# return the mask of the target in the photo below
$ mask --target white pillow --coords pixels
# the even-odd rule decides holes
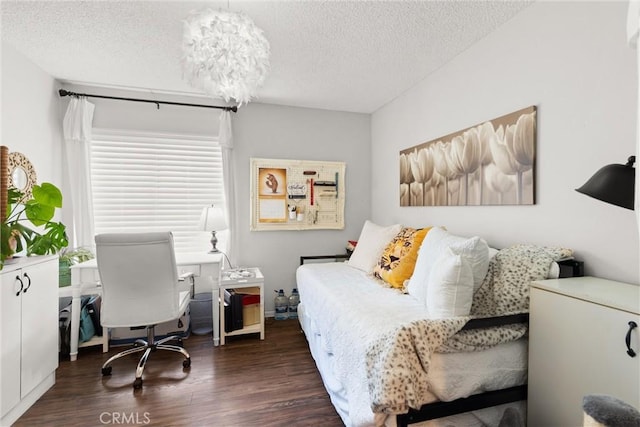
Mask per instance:
[[[387,244],[401,231],[402,227],[400,224],[396,224],[384,227],[378,225],[368,220],[367,220],[363,227],[357,244],[348,262],[349,265],[358,269],[365,271],[366,273],[371,274],[381,255]]]
[[[459,254],[457,249],[448,247],[438,259],[430,273],[427,287],[426,304],[429,318],[436,319],[469,315],[471,308],[474,290],[473,276],[471,267],[464,257]]]
[[[560,272],[560,267],[558,263],[552,260],[549,271],[546,278],[549,279],[555,279],[559,278]]]
[[[419,300],[426,302],[426,291],[430,274],[434,265],[447,248],[451,247],[467,261],[472,270],[473,275],[474,291],[480,287],[488,271],[489,259],[489,248],[487,242],[478,237],[466,238],[454,235],[439,227],[434,227],[427,234],[420,248],[413,274],[407,285],[407,292]]]

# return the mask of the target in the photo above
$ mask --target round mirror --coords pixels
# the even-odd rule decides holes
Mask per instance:
[[[10,152],[8,158],[8,167],[9,187],[14,188],[20,191],[24,194],[26,199],[30,199],[32,186],[37,182],[36,172],[28,158],[21,153],[17,152]]]
[[[13,185],[17,190],[24,191],[28,183],[27,174],[25,170],[21,167],[16,167],[12,172],[11,177]]]

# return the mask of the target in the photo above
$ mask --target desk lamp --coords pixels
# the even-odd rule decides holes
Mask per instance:
[[[216,231],[226,230],[228,228],[224,213],[222,209],[213,205],[203,208],[200,220],[199,229],[205,231],[210,231],[212,235],[211,240],[212,248],[208,253],[221,253],[216,247],[218,240],[216,236]]]
[[[606,165],[599,170],[581,187],[575,190],[581,193],[605,202],[628,209],[633,210],[634,206],[635,180],[635,170],[633,166],[635,162],[635,156],[630,156],[626,165],[616,164]]]

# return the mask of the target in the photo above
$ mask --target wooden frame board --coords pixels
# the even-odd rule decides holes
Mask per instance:
[[[251,231],[286,230],[344,229],[345,181],[346,166],[344,162],[269,159],[251,158]]]

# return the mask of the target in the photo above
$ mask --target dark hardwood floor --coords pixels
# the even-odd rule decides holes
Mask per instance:
[[[103,378],[100,371],[101,364],[124,347],[112,347],[108,353],[101,353],[101,347],[81,348],[78,361],[61,360],[56,375],[56,384],[18,420],[15,426],[94,426],[117,425],[190,426],[343,426],[342,422],[331,404],[308,348],[306,340],[296,320],[275,321],[271,318],[266,321],[265,341],[260,341],[257,335],[230,337],[225,346],[213,347],[211,336],[191,336],[184,340],[184,346],[190,353],[192,361],[191,369],[183,372],[181,355],[169,352],[157,352],[152,354],[143,375],[144,383],[142,390],[134,391],[132,386],[138,354],[114,363],[112,376]]]

